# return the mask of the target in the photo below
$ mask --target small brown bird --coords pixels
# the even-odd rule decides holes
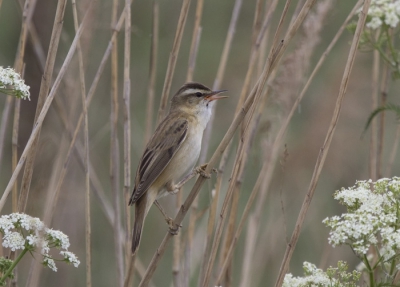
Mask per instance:
[[[138,248],[145,218],[150,208],[157,199],[170,193],[174,194],[179,191],[180,186],[174,183],[193,168],[198,159],[200,153],[203,134],[211,115],[211,101],[227,97],[217,95],[227,90],[213,91],[199,83],[185,83],[173,97],[171,101],[171,105],[169,113],[166,117],[158,126],[154,134],[148,142],[139,164],[136,175],[135,182],[135,186],[129,202],[129,206],[135,204],[135,220],[133,229],[132,246],[132,253],[135,254]]]

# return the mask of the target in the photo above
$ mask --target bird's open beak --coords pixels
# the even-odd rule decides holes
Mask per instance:
[[[218,94],[228,91],[226,90],[220,90],[218,91],[213,91],[209,94],[206,95],[205,98],[207,100],[210,102],[216,100],[226,98],[229,96],[218,96]]]

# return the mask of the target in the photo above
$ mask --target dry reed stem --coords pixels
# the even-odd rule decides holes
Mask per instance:
[[[371,123],[370,145],[369,162],[369,178],[373,181],[377,181],[377,125],[378,123],[376,118],[374,118]],[[379,70],[380,63],[380,56],[378,51],[374,49],[373,56],[373,61],[371,85],[371,91],[372,89],[371,98],[371,111],[377,110],[378,106],[379,81],[380,69]]]
[[[127,269],[125,274],[126,274],[124,281],[124,285],[122,286],[126,287],[130,286],[133,278],[135,268],[135,264],[136,258],[137,255],[131,255],[127,265]]]
[[[173,45],[170,55],[167,68],[163,89],[161,97],[161,101],[158,113],[158,124],[164,117],[166,112],[166,108],[171,86],[177,59],[178,57],[180,47],[184,29],[187,17],[190,4],[191,0],[183,0],[179,18],[176,32]]]
[[[354,62],[360,37],[364,26],[371,0],[365,0],[362,11],[360,14],[356,30],[354,35],[345,69],[340,87],[338,96],[334,112],[326,137],[323,145],[320,150],[315,167],[313,175],[311,180],[309,189],[307,193],[302,206],[290,241],[287,247],[281,266],[278,278],[275,285],[277,287],[282,286],[285,274],[287,273],[290,261],[299,236],[304,219],[309,207],[325,161],[336,127],[339,117],[342,104],[347,87],[351,70]]]
[[[128,208],[129,197],[131,190],[131,126],[130,103],[131,84],[130,75],[131,26],[131,0],[125,0],[125,22],[124,55],[124,81],[123,94],[124,126],[124,185],[125,205],[127,213],[126,218],[130,217],[130,208]],[[119,286],[123,286],[124,282],[123,251],[122,246],[118,244],[119,240],[118,240],[121,235],[121,231],[118,226],[115,231],[117,233],[115,241],[117,252],[117,256],[118,276]],[[117,190],[115,200],[115,213],[119,222],[120,222],[120,200],[119,193]],[[118,223],[119,227],[122,224]],[[126,252],[129,252],[127,248]],[[127,232],[129,232],[128,228]]]
[[[86,12],[84,19],[81,24],[79,29],[75,36],[74,40],[71,45],[67,55],[56,79],[51,90],[44,103],[41,111],[35,124],[30,137],[27,143],[21,156],[17,166],[13,173],[9,182],[0,200],[0,213],[3,208],[12,186],[15,182],[20,171],[33,145],[36,140],[39,133],[45,117],[55,96],[61,81],[66,72],[75,51],[78,39],[81,35],[84,28],[83,28],[86,24]],[[20,207],[26,203],[27,195],[20,194]],[[48,83],[44,79],[42,80],[47,83],[42,85],[46,87]],[[18,209],[22,212],[21,208]],[[54,44],[51,44],[51,48]],[[47,70],[51,68],[45,69]],[[49,64],[45,65],[48,66]]]
[[[175,237],[174,235],[173,259],[172,270],[173,286],[178,287],[183,286],[187,286],[182,284],[183,275],[181,271],[181,247],[181,242],[182,232],[179,232]],[[178,212],[182,202],[183,187],[179,192],[176,196],[176,213]]]
[[[386,171],[386,177],[391,177],[392,175],[392,170],[393,166],[396,156],[400,140],[400,124],[398,124],[396,130],[395,140],[394,140],[391,152],[389,158],[389,160]]]
[[[214,82],[212,89],[215,90],[219,90],[224,77],[227,61],[236,29],[237,24],[239,15],[241,10],[243,0],[236,0],[234,5],[230,22],[228,30],[220,60],[217,73]],[[207,155],[213,124],[215,116],[215,110],[217,103],[212,104],[212,111],[211,116],[208,123],[203,135],[202,146],[199,158],[199,161],[201,164],[205,162]]]
[[[79,69],[80,91],[81,91],[82,107],[84,119],[84,125],[83,129],[84,133],[84,158],[85,186],[85,247],[86,253],[85,251],[86,259],[85,257],[86,277],[86,287],[92,287],[91,270],[92,269],[91,262],[91,222],[90,209],[91,211],[90,202],[90,186],[89,153],[89,139],[88,122],[88,118],[86,100],[85,73],[84,75],[83,57],[80,43],[79,38],[77,44],[77,49]],[[72,0],[72,4],[74,25],[75,32],[77,32],[79,28],[79,23],[75,0]]]
[[[383,176],[382,173],[383,151],[384,145],[385,123],[385,118],[386,112],[382,111],[379,116],[379,127],[378,136],[377,159],[377,177],[380,178]],[[380,102],[380,106],[386,105],[388,91],[389,89],[389,82],[391,78],[390,75],[390,67],[388,64],[384,64],[383,71],[381,80],[380,95],[381,95]]]
[[[38,99],[34,122],[35,122],[33,129],[37,133],[31,145],[32,145],[23,161],[26,161],[25,168],[22,180],[18,208],[20,212],[24,212],[27,204],[31,180],[33,172],[33,166],[37,150],[37,145],[39,141],[40,131],[41,125],[36,125],[42,110],[49,97],[48,95],[51,85],[54,66],[63,24],[64,14],[67,0],[62,0],[58,1],[57,8],[52,31],[45,68],[41,83]]]
[[[23,10],[22,17],[22,22],[20,35],[17,53],[14,65],[14,68],[16,72],[21,74],[22,78],[24,73],[23,74],[24,59],[26,44],[28,27],[29,27],[36,4],[36,0],[30,1],[31,0],[26,0]],[[18,161],[18,134],[19,128],[20,106],[20,99],[15,99],[14,114],[13,126],[12,141],[12,171],[16,168]],[[18,205],[18,184],[19,183],[15,182],[12,193],[12,211],[17,213]]]
[[[187,74],[186,82],[190,82],[193,81],[193,75],[194,73],[197,54],[200,39],[201,33],[201,25],[200,27],[202,17],[204,2],[204,0],[197,0],[196,10],[195,17],[194,26],[193,30],[190,50],[189,57],[188,71]]]
[[[194,26],[193,30],[190,50],[189,54],[188,69],[186,78],[186,82],[192,82],[193,78],[200,41],[202,28],[201,27],[201,22],[204,4],[204,0],[197,0]],[[189,217],[188,232],[187,230],[186,243],[184,265],[184,270],[182,278],[182,282],[183,286],[189,286],[190,276],[191,253],[193,244],[193,240],[195,229],[195,224],[198,217],[198,199],[197,197],[192,205],[192,209]],[[177,199],[177,205],[179,200],[182,201],[182,199]],[[178,248],[177,246],[174,248]]]
[[[146,118],[146,123],[144,141],[144,147],[150,139],[153,129],[154,100],[155,94],[155,90],[157,70],[157,55],[158,51],[159,31],[159,5],[157,1],[153,1],[153,6],[152,32],[150,58],[149,78],[148,89],[147,101]]]
[[[118,42],[116,36],[113,40],[113,46],[111,50],[111,90],[110,97],[111,95],[110,126],[111,130],[110,135],[110,179],[112,192],[114,224],[113,226],[114,248],[116,260],[116,277],[119,284],[118,286],[122,286],[123,282],[124,264],[122,247],[125,245],[128,251],[127,243],[129,236],[129,227],[130,223],[127,219],[125,228],[126,232],[124,241],[122,238],[121,232],[120,211],[120,187],[119,183],[120,175],[119,165],[120,167],[119,149],[118,126],[118,111],[119,107],[118,100]],[[117,25],[118,5],[118,0],[113,1],[111,16],[111,29]],[[125,210],[126,218],[129,218],[129,213],[126,207]],[[125,261],[127,264],[128,254],[126,254]],[[121,244],[121,240],[125,242],[125,244]]]

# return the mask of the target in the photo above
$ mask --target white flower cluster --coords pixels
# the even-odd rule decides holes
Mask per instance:
[[[325,272],[322,270],[317,268],[314,264],[307,262],[303,262],[304,277],[295,277],[291,274],[286,274],[284,280],[282,287],[355,287],[357,286],[356,282],[359,280],[361,273],[357,271],[353,271],[352,273],[347,272],[348,267],[347,262],[339,261],[337,267],[329,267]]]
[[[20,249],[27,249],[31,251],[38,249],[43,257],[43,264],[56,272],[57,270],[54,260],[50,254],[49,255],[50,248],[55,247],[59,249],[65,249],[59,252],[63,257],[63,261],[70,263],[77,267],[81,263],[73,253],[68,251],[70,245],[68,237],[63,232],[47,228],[39,218],[35,218],[25,214],[17,213],[13,213],[9,215],[4,215],[0,217],[0,231],[3,235],[3,247],[9,248],[13,251]],[[24,234],[28,234],[25,237]]]
[[[303,265],[304,272],[306,276],[304,277],[294,277],[290,273],[285,275],[284,281],[282,287],[304,287],[313,286],[317,287],[333,286],[334,283],[337,283],[335,279],[331,280],[328,276],[323,270],[319,269],[313,264],[308,262],[304,262]]]
[[[378,180],[377,182],[367,181],[358,181],[355,186],[345,189],[336,192],[334,197],[347,207],[348,212],[338,216],[327,218],[323,221],[331,230],[329,236],[329,243],[333,246],[344,244],[350,245],[355,252],[360,256],[366,255],[371,245],[380,248],[380,253],[385,261],[390,260],[397,254],[400,254],[400,231],[397,224],[398,216],[400,212],[400,177],[395,177],[391,179],[386,178]]]
[[[30,101],[30,93],[29,91],[30,87],[25,84],[23,79],[21,79],[20,75],[13,69],[9,67],[10,68],[4,68],[0,65],[0,92],[2,92],[6,94],[14,95],[19,98],[24,99],[29,99]],[[9,86],[13,86],[13,89],[9,88]]]
[[[368,13],[367,23],[366,26],[372,29],[376,29],[382,26],[383,23],[393,28],[397,26],[399,22],[400,12],[400,0],[372,0]]]

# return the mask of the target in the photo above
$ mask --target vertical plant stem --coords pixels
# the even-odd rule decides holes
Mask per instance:
[[[386,115],[385,111],[380,112],[379,123],[378,140],[377,161],[377,174],[378,178],[382,178],[382,173],[383,151],[384,145],[385,123],[385,115]],[[388,91],[389,87],[390,75],[390,65],[386,63],[382,75],[380,93],[381,97],[380,102],[380,106],[382,106],[386,105]]]
[[[92,287],[91,270],[91,236],[90,195],[90,191],[89,148],[89,142],[88,119],[86,97],[85,77],[82,51],[79,38],[77,44],[77,49],[79,65],[79,73],[81,97],[82,103],[82,107],[84,119],[84,125],[83,129],[84,133],[84,161],[85,183],[85,229],[86,267],[86,287]],[[75,0],[72,0],[72,4],[74,23],[75,32],[77,33],[79,28],[79,23]]]
[[[113,45],[111,51],[111,104],[110,119],[111,123],[110,154],[110,177],[113,199],[113,205],[114,222],[117,223],[113,225],[114,234],[114,246],[116,261],[116,274],[118,286],[122,286],[123,282],[123,256],[121,240],[120,203],[120,185],[119,187],[120,174],[119,165],[120,167],[118,128],[118,116],[119,112],[118,95],[118,42],[116,37],[112,38]],[[118,4],[118,0],[113,1],[111,20],[111,29],[117,25]],[[126,226],[125,249],[128,250],[126,244],[129,238],[130,215],[129,211],[125,208]],[[128,254],[126,254],[125,260],[126,264],[128,259]]]
[[[7,271],[5,272],[0,280],[0,283],[4,283],[7,278],[12,272],[24,255],[27,253],[28,249],[24,248],[26,249],[22,250],[20,254],[15,260]]]
[[[212,90],[219,90],[224,77],[227,61],[236,29],[237,24],[239,15],[241,10],[243,0],[236,0],[234,6],[224,46],[222,54],[220,60],[217,73],[213,86]],[[211,134],[213,123],[215,116],[215,112],[216,102],[212,107],[212,113],[210,119],[204,132],[202,143],[202,147],[201,152],[199,158],[199,162],[202,163],[206,161],[207,155]]]
[[[390,155],[389,160],[386,171],[386,176],[388,177],[392,177],[392,170],[393,166],[396,156],[400,140],[400,124],[398,124],[396,130],[395,140],[394,140],[392,148]]]
[[[150,65],[149,77],[148,92],[147,101],[146,120],[146,124],[144,142],[144,146],[148,142],[152,134],[153,126],[154,103],[155,89],[157,70],[157,61],[159,30],[159,5],[157,1],[154,1],[153,6],[152,36],[151,44]]]
[[[57,52],[62,29],[65,9],[67,0],[60,0],[58,3],[51,36],[45,68],[41,84],[34,121],[35,123],[33,130],[37,129],[37,134],[34,139],[26,157],[26,161],[25,168],[21,184],[21,188],[19,200],[18,209],[21,213],[25,211],[28,198],[30,185],[33,172],[33,166],[37,150],[37,146],[39,139],[41,125],[37,126],[36,124],[39,120],[40,115],[45,106],[45,102],[49,99],[48,95],[51,84],[55,60]]]
[[[14,96],[7,96],[5,104],[3,110],[1,118],[0,129],[0,173],[1,171],[1,167],[4,166],[2,163],[4,147],[4,144],[6,136],[5,136],[8,125],[10,119],[11,111],[12,104],[14,100]]]
[[[195,19],[190,49],[189,56],[188,69],[186,78],[186,82],[192,82],[196,63],[198,48],[200,42],[201,32],[201,21],[202,17],[204,0],[197,0]],[[184,261],[183,274],[182,282],[183,286],[189,286],[191,267],[192,254],[193,240],[195,229],[195,223],[197,218],[198,210],[198,198],[196,198],[192,206],[191,212],[189,218],[188,230],[186,240],[185,257]],[[178,197],[177,199],[177,205],[178,203]]]
[[[351,70],[354,63],[356,53],[359,41],[365,22],[371,0],[365,0],[362,11],[360,14],[356,30],[354,35],[345,69],[340,87],[338,96],[334,112],[326,137],[323,145],[321,148],[315,167],[313,175],[311,180],[309,189],[305,198],[290,241],[287,247],[275,286],[278,287],[282,286],[285,274],[287,273],[290,261],[299,236],[302,225],[309,207],[325,161],[336,127],[338,121],[343,100],[346,92]]]
[[[19,99],[17,99],[15,103],[14,112],[14,121],[13,125],[12,142],[12,169],[13,171],[16,167],[18,162],[18,133],[19,127],[20,107],[20,103],[21,103]],[[12,194],[12,211],[13,213],[18,212],[18,186],[17,182],[14,183]]]
[[[369,178],[373,181],[377,181],[377,119],[374,118],[371,123],[370,147],[369,170]],[[371,96],[372,100],[371,107],[371,111],[374,111],[378,106],[379,81],[379,77],[380,71],[379,67],[380,61],[380,56],[378,51],[374,49],[373,56],[373,64],[372,71],[371,88],[372,92]]]
[[[204,2],[204,0],[197,0],[197,1],[194,26],[192,36],[190,52],[189,57],[189,62],[187,76],[186,81],[189,82],[193,81],[193,78],[196,60],[199,42],[201,31],[201,22],[203,10]]]
[[[131,82],[130,77],[130,61],[131,39],[131,0],[125,0],[125,28],[124,51],[124,81],[123,96],[124,104],[123,108],[124,112],[124,191],[126,211],[126,218],[130,217],[130,209],[128,205],[131,188],[131,126],[130,103]],[[118,278],[119,286],[123,286],[124,282],[123,256],[122,247],[119,243],[119,239],[121,235],[121,231],[119,229],[114,231],[118,234],[115,241],[117,252]],[[120,197],[116,196],[115,211],[120,227]],[[126,234],[130,234],[129,228]],[[115,195],[119,195],[118,191]],[[130,225],[130,219],[129,221],[129,227]]]
[[[181,240],[182,234],[180,231],[174,238],[173,262],[172,270],[173,282],[174,287],[187,286],[182,284],[182,280],[183,276],[182,272],[180,272],[181,268]],[[180,207],[182,203],[182,198],[183,188],[181,188],[177,195],[176,204],[176,213],[178,212]]]
[[[172,49],[170,55],[165,79],[162,93],[161,97],[161,101],[158,113],[158,123],[165,117],[167,103],[172,81],[173,76],[180,47],[184,29],[187,17],[190,4],[191,0],[183,0],[179,18],[176,32]]]

